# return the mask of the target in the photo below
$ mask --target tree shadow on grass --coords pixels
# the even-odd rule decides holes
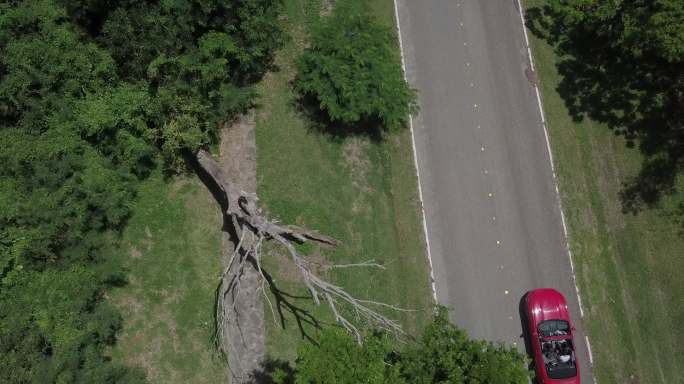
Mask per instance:
[[[620,193],[620,197],[623,204],[623,211],[635,214],[645,206],[651,208],[655,207],[664,195],[673,194],[676,192],[675,187],[675,183],[677,171],[677,165],[669,158],[661,158],[648,159],[643,163],[642,168],[639,174],[631,180],[623,184],[623,188]]]
[[[268,358],[262,365],[261,369],[253,373],[256,384],[294,384],[295,376],[295,372],[289,362],[278,359],[272,359]]]
[[[317,330],[322,329],[322,324],[311,312],[294,303],[297,300],[311,300],[310,296],[293,295],[279,288],[276,284],[272,275],[262,268],[263,274],[268,284],[269,289],[275,300],[274,307],[278,317],[279,324],[282,329],[286,329],[287,325],[287,321],[285,313],[289,313],[294,318],[301,337],[314,345],[318,345],[318,343],[314,338],[307,330],[307,326]]]
[[[642,209],[655,207],[663,197],[677,192],[675,181],[684,164],[684,97],[679,93],[684,87],[684,78],[677,63],[666,63],[647,51],[638,60],[609,36],[599,36],[584,29],[564,25],[563,16],[547,5],[528,9],[526,13],[526,24],[533,34],[553,46],[558,56],[557,69],[561,77],[557,90],[569,111],[572,119],[578,123],[586,118],[604,124],[616,134],[624,137],[628,147],[637,147],[644,157],[640,172],[624,184],[620,196],[623,212],[636,214]],[[673,79],[680,79],[681,85],[673,84]]]
[[[379,119],[369,118],[364,119],[354,124],[350,124],[332,120],[328,114],[321,108],[318,100],[313,96],[309,95],[305,95],[294,100],[293,105],[296,111],[302,115],[308,123],[309,132],[323,135],[335,142],[341,142],[350,137],[360,137],[367,138],[371,141],[377,143],[383,141],[385,137],[385,130]]]

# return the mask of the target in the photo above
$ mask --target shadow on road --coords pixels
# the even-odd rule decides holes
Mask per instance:
[[[558,57],[555,66],[561,78],[556,90],[564,101],[571,117],[576,123],[588,118],[601,124],[624,138],[627,146],[637,148],[643,156],[641,171],[624,182],[620,196],[623,212],[636,214],[642,209],[656,207],[663,197],[677,193],[677,177],[684,168],[684,77],[681,69],[684,64],[684,56],[669,57],[663,49],[635,38],[625,39],[628,21],[635,17],[633,5],[617,6],[616,11],[608,14],[603,22],[597,24],[595,18],[586,13],[584,18],[566,17],[572,11],[583,13],[569,5],[547,5],[526,9],[526,25],[535,36],[544,40],[553,47]]]
[[[530,342],[531,338],[529,332],[528,325],[528,317],[526,313],[526,300],[528,293],[525,293],[521,298],[519,302],[519,316],[521,324],[521,333],[520,337],[523,339],[526,353],[530,361],[527,368],[531,371],[534,371],[533,350]],[[536,383],[534,377],[531,382]]]

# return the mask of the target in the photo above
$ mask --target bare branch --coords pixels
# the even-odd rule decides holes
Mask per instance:
[[[336,264],[328,266],[326,266],[326,269],[342,268],[361,267],[373,267],[378,268],[384,270],[386,269],[384,265],[375,262],[375,260],[368,260],[360,263],[344,264]]]
[[[224,201],[221,205],[229,216],[240,239],[228,265],[221,276],[221,283],[218,300],[223,301],[226,295],[230,293],[234,296],[239,289],[241,271],[248,265],[247,260],[252,260],[262,280],[262,291],[268,302],[275,319],[275,313],[264,287],[264,280],[273,285],[272,279],[267,279],[261,265],[261,245],[264,239],[274,241],[285,248],[316,305],[321,305],[321,299],[327,302],[337,322],[354,336],[358,343],[362,342],[362,334],[357,326],[341,312],[342,307],[350,309],[357,319],[397,335],[404,335],[400,324],[395,320],[388,318],[371,308],[372,306],[385,308],[397,311],[409,311],[389,304],[356,298],[341,287],[328,282],[315,274],[304,256],[297,251],[295,245],[311,241],[330,246],[339,245],[339,241],[316,231],[292,225],[281,225],[275,220],[270,219],[259,209],[257,196],[236,189],[210,154],[202,149],[196,153],[197,162],[202,169],[213,181],[218,189],[214,194]],[[335,265],[326,268],[370,267],[384,269],[384,266],[371,259],[360,263]],[[224,326],[224,306],[221,301],[217,306],[217,319],[221,320],[220,326]],[[223,330],[216,332],[223,336]],[[234,259],[238,260],[236,265]]]
[[[242,248],[242,246],[246,232],[243,231],[243,232],[240,237],[240,239],[228,263],[223,272],[219,278],[219,279],[223,279],[228,273],[232,265],[235,258],[239,253]]]
[[[261,245],[263,240],[263,236],[260,236],[257,243],[254,248],[253,255],[257,269],[261,278],[261,286],[260,288],[263,295],[267,302],[273,318],[274,324],[277,324],[277,321],[274,308],[269,296],[265,288],[266,283],[267,279],[261,267],[261,251],[260,253]]]
[[[340,245],[340,241],[329,236],[323,235],[316,231],[307,229],[292,225],[288,225],[290,226],[284,227],[292,233],[295,233],[307,239],[321,243],[327,244],[331,246],[336,246]]]

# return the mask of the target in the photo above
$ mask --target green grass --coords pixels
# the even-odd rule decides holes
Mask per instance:
[[[419,310],[411,313],[388,313],[400,319],[409,333],[418,330],[429,313],[431,302],[428,285],[428,273],[418,209],[416,180],[409,129],[389,136],[385,141],[375,142],[363,137],[335,138],[320,132],[315,124],[298,110],[291,83],[295,75],[294,61],[305,45],[307,24],[318,18],[317,3],[304,0],[287,0],[286,4],[287,28],[292,38],[277,56],[278,71],[269,74],[259,87],[261,106],[257,115],[257,159],[258,193],[262,202],[272,215],[285,222],[315,228],[342,241],[342,245],[334,249],[320,249],[311,245],[305,249],[321,262],[351,263],[372,259],[384,263],[386,270],[342,269],[326,273],[327,277],[359,297],[368,298]],[[285,329],[272,322],[270,312],[267,308],[269,354],[274,358],[292,360],[300,342],[307,342],[300,332],[292,315],[285,310]],[[295,293],[306,294],[296,280],[296,273],[280,250],[270,249],[271,256],[267,266],[273,270],[281,287]],[[389,26],[394,28],[392,0],[375,0],[370,3],[374,12]],[[293,301],[313,313],[327,324],[332,323],[327,308],[313,308],[310,299],[302,298]],[[314,327],[306,326],[304,330],[315,338]]]
[[[290,83],[294,75],[293,61],[303,48],[306,24],[318,18],[318,1],[288,0],[286,4],[287,26],[292,38],[278,56],[279,70],[268,75],[259,86],[261,97],[257,114],[258,192],[263,203],[272,215],[287,223],[295,223],[318,229],[341,240],[343,245],[336,249],[306,248],[318,259],[343,263],[373,259],[385,263],[386,270],[347,270],[325,275],[357,295],[420,310],[412,313],[387,313],[400,319],[408,331],[416,332],[430,313],[431,300],[428,288],[428,274],[420,222],[410,132],[406,130],[379,143],[362,138],[334,139],[327,135],[314,132],[312,123],[297,111]],[[141,185],[133,216],[122,237],[119,252],[128,271],[129,285],[111,292],[111,299],[119,308],[124,318],[124,328],[112,353],[113,360],[144,369],[151,383],[213,383],[225,381],[226,369],[224,361],[216,352],[212,343],[212,323],[214,291],[221,266],[221,238],[219,210],[205,187],[194,177],[168,182],[156,174]],[[271,357],[291,360],[303,339],[292,316],[285,311],[285,329],[275,326],[266,307]],[[278,249],[269,247],[266,263],[280,287],[290,292],[305,294],[297,281],[295,272]],[[373,10],[389,25],[393,25],[392,1],[372,1]],[[328,310],[314,308],[308,297],[293,301],[311,311],[325,324],[332,324]],[[315,337],[315,328],[305,327]]]
[[[217,355],[212,343],[213,325],[214,291],[221,268],[220,212],[205,187],[195,178],[190,179],[182,178],[167,183],[158,174],[141,184],[138,198],[133,209],[134,214],[124,232],[118,252],[122,253],[130,284],[111,293],[111,300],[119,307],[124,319],[124,328],[112,353],[113,359],[144,370],[150,383],[212,383],[225,382],[227,374],[224,359]]]
[[[594,371],[599,383],[684,383],[684,345],[681,341],[681,330],[675,325],[684,323],[684,280],[680,277],[684,268],[684,241],[673,215],[677,205],[684,198],[681,194],[665,198],[659,206],[634,215],[623,213],[619,197],[623,183],[638,173],[642,159],[638,150],[628,148],[623,138],[615,135],[605,126],[587,119],[578,123],[573,121],[556,89],[560,80],[556,67],[557,58],[549,45],[531,35],[531,43],[540,81],[540,85],[560,186],[579,285],[585,310],[584,324],[591,339],[595,365]],[[528,7],[543,4],[542,0],[528,0]],[[681,177],[678,186],[684,187]]]

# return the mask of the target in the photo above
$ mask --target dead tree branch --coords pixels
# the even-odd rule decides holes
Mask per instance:
[[[384,265],[378,263],[373,260],[368,260],[360,263],[342,264],[335,264],[325,267],[328,269],[342,268],[365,267],[373,267],[378,268],[384,270],[386,269]]]
[[[352,334],[358,342],[362,342],[362,333],[346,313],[350,311],[358,321],[363,321],[397,335],[404,334],[398,322],[379,313],[372,307],[380,307],[398,310],[403,310],[393,305],[367,300],[357,299],[341,287],[328,282],[314,273],[304,255],[300,254],[295,245],[310,241],[335,247],[339,242],[335,239],[312,230],[292,225],[280,225],[274,220],[268,218],[258,206],[258,200],[255,195],[236,189],[215,160],[205,150],[199,150],[195,156],[199,166],[211,183],[215,185],[214,195],[220,203],[225,215],[230,218],[239,237],[239,241],[231,259],[220,278],[221,280],[216,313],[218,321],[217,337],[223,337],[224,319],[226,309],[223,304],[226,295],[234,295],[239,288],[239,277],[245,267],[250,264],[256,267],[262,279],[272,286],[273,280],[267,277],[261,267],[261,246],[264,240],[272,240],[286,249],[290,259],[297,268],[301,280],[307,288],[316,305],[320,305],[322,300],[328,304],[337,322]],[[361,263],[332,266],[334,268],[363,267],[385,268],[381,265],[370,260]],[[265,289],[260,290],[266,295]]]

